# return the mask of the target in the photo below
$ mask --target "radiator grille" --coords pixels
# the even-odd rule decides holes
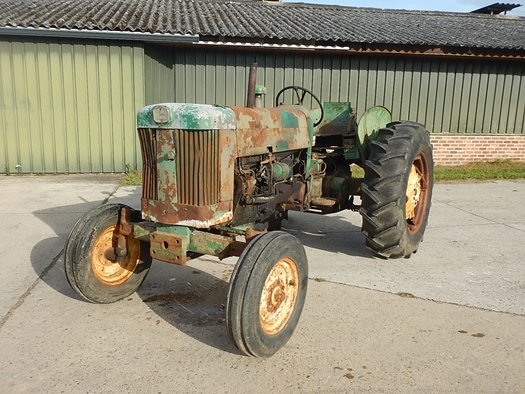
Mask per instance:
[[[182,204],[199,206],[215,204],[219,202],[220,186],[219,172],[220,162],[219,130],[200,131],[190,130],[173,130],[173,137],[176,160],[176,195],[178,203]],[[143,164],[143,185],[142,198],[158,200],[157,149],[156,133],[155,129],[139,129],[139,139],[140,139]]]
[[[215,204],[219,202],[220,183],[219,174],[220,163],[219,130],[197,131],[175,130],[175,134],[177,171],[177,192],[178,202],[182,204],[195,205],[201,206],[206,205]]]
[[[141,146],[141,150],[143,165],[143,176],[142,174],[143,183],[142,198],[157,200],[158,198],[157,175],[157,154],[155,129],[139,129],[138,132]]]

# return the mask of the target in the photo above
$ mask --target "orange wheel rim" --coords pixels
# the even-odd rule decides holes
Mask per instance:
[[[415,159],[411,167],[411,171],[409,175],[406,192],[406,199],[405,214],[409,233],[414,234],[418,232],[425,219],[427,209],[430,178],[430,169],[427,156],[422,152],[415,158]]]
[[[115,225],[107,228],[99,235],[93,247],[91,258],[91,262],[92,270],[98,280],[107,285],[115,286],[123,283],[133,275],[140,260],[140,242],[131,237],[127,237],[127,245],[128,253],[123,262],[116,262],[115,248],[117,245],[119,233]]]
[[[275,264],[268,276],[265,282],[261,295],[259,315],[262,328],[267,334],[272,335],[279,333],[287,324],[294,310],[298,298],[300,281],[298,269],[296,263],[289,258],[284,258]]]

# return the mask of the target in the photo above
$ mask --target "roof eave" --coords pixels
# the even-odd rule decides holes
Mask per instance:
[[[370,54],[387,55],[397,55],[425,57],[483,58],[515,59],[520,60],[525,59],[525,49],[491,48],[480,48],[452,46],[437,46],[418,44],[365,43],[353,42],[341,42],[297,41],[273,39],[248,39],[233,37],[219,37],[201,36],[197,46],[218,47],[236,49],[253,50],[260,49],[276,51],[282,50],[311,52],[315,51],[370,55]]]
[[[402,55],[407,56],[471,58],[492,58],[521,60],[525,59],[525,48],[514,49],[496,48],[476,48],[452,46],[438,46],[407,44],[375,43],[368,43],[333,41],[323,42],[312,40],[296,40],[232,37],[202,36],[196,35],[98,30],[16,27],[0,27],[0,35],[35,37],[45,37],[108,40],[147,42],[180,45],[196,45],[206,47],[218,47],[247,50],[296,51],[310,52],[315,51],[355,54]]]
[[[194,43],[199,41],[199,35],[175,34],[152,33],[136,32],[90,30],[62,29],[50,28],[38,28],[16,27],[0,27],[0,35],[39,37],[73,38],[86,39],[108,40],[131,41],[153,42],[174,43]]]

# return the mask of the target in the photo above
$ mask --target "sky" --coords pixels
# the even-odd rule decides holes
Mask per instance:
[[[296,2],[339,5],[347,6],[392,9],[422,10],[429,11],[467,12],[469,12],[498,2],[516,4],[525,4],[524,0],[510,1],[482,0],[400,0],[394,1],[390,0],[286,0],[284,1]],[[523,5],[507,13],[507,15],[520,16],[525,16],[525,5]]]

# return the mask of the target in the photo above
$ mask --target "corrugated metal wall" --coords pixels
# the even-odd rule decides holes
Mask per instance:
[[[135,169],[140,161],[140,152],[136,135],[136,112],[144,103],[144,91],[143,48],[114,42],[92,42],[28,39],[1,37],[0,45],[0,172],[17,172],[16,166],[20,164],[22,172],[44,173],[111,172],[125,172],[127,163]]]
[[[181,48],[157,45],[125,44],[120,42],[12,38],[1,37],[0,45],[0,172],[16,172],[19,164],[22,172],[44,173],[81,172],[124,172],[127,164],[132,169],[140,168],[140,152],[135,130],[137,109],[147,104],[169,101],[235,105],[245,105],[249,65],[258,62],[258,83],[267,86],[266,106],[272,106],[276,93],[286,85],[299,85],[311,90],[324,101],[349,101],[357,107],[359,116],[371,105],[384,105],[392,110],[394,119],[409,119],[423,123],[434,133],[480,133],[525,134],[525,62],[496,60],[361,56]],[[283,100],[291,103],[291,96]]]
[[[248,74],[248,68],[252,62],[258,63],[258,83],[267,86],[268,95],[265,101],[266,106],[274,105],[275,94],[286,85],[299,85],[311,90],[323,101],[348,101],[357,107],[359,116],[372,105],[384,105],[392,111],[394,119],[414,120],[424,124],[434,133],[525,133],[525,62],[499,60],[423,58],[332,55],[273,52],[249,52],[217,50],[201,50],[160,47],[150,47],[145,50],[148,56],[146,82],[146,99],[148,103],[167,101],[245,105]]]

